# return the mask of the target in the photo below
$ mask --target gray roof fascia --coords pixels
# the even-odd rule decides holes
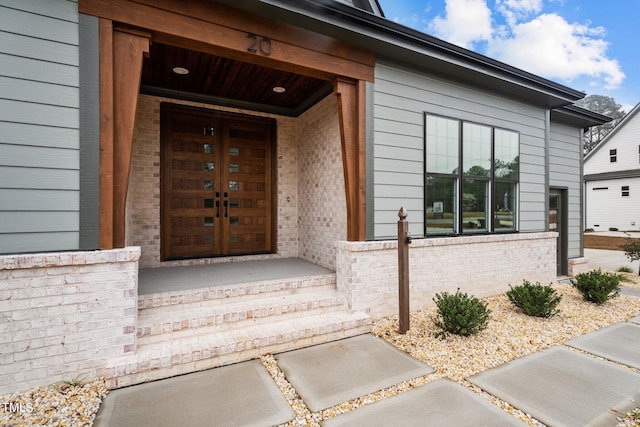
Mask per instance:
[[[551,110],[551,118],[553,122],[560,122],[583,128],[587,128],[604,124],[609,122],[613,119],[605,115],[582,108],[575,105],[568,105]]]
[[[602,147],[606,145],[611,138],[628,122],[640,111],[640,103],[638,103],[630,112],[626,114],[624,118],[597,144],[595,148],[594,148],[585,156],[584,160],[586,161],[596,152]]]
[[[616,171],[600,173],[584,175],[584,181],[592,181],[611,180],[620,179],[633,178],[640,177],[640,169],[634,169],[632,170]]]
[[[272,0],[248,1],[216,0],[216,1],[261,14],[266,17],[309,29],[330,36],[366,47],[387,58],[401,61],[476,85],[494,90],[552,108],[569,104],[584,97],[584,93],[463,48],[368,12],[331,0]]]

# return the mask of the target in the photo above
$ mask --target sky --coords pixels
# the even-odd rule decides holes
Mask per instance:
[[[379,0],[386,18],[548,79],[586,93],[611,97],[627,112],[640,102],[640,0]]]

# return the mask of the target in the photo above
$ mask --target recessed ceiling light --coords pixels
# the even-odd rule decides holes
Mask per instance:
[[[277,86],[272,88],[273,92],[278,93],[283,93],[287,90],[283,87],[281,86]]]
[[[174,73],[181,75],[185,75],[189,73],[189,70],[183,67],[174,67],[173,70]]]

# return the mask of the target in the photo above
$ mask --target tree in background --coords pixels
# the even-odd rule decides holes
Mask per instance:
[[[607,116],[613,119],[611,122],[598,126],[591,127],[584,135],[584,149],[586,155],[589,152],[622,120],[626,113],[621,109],[621,105],[617,103],[614,98],[601,95],[589,95],[584,98],[576,102],[575,105]]]

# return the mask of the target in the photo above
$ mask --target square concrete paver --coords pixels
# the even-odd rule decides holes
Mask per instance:
[[[377,337],[368,334],[275,355],[277,362],[287,378],[303,399],[311,411],[315,412],[396,384],[400,382],[425,375],[434,372],[432,368],[401,351]]]
[[[567,345],[580,349],[589,353],[597,355],[607,359],[640,369],[640,325],[636,325],[623,323],[618,323],[602,329],[589,333],[567,342]]]
[[[124,426],[153,427],[248,426],[276,425],[293,419],[295,414],[261,362],[256,360],[237,364],[111,391],[103,403],[94,424],[97,427],[119,427]]]
[[[412,390],[357,409],[326,421],[321,424],[327,427],[354,426],[380,427],[395,426],[405,426],[409,427],[418,426],[430,427],[451,426],[501,427],[514,426],[526,426],[526,424],[461,385],[447,379],[441,379]]]
[[[470,377],[469,381],[536,418],[547,425],[556,427],[569,426],[612,426],[617,424],[616,415],[635,408],[640,400],[640,375],[629,370],[568,349],[556,346],[541,352],[533,354]]]
[[[633,296],[640,297],[640,289],[631,288],[627,288],[623,287],[620,292],[621,294]]]

